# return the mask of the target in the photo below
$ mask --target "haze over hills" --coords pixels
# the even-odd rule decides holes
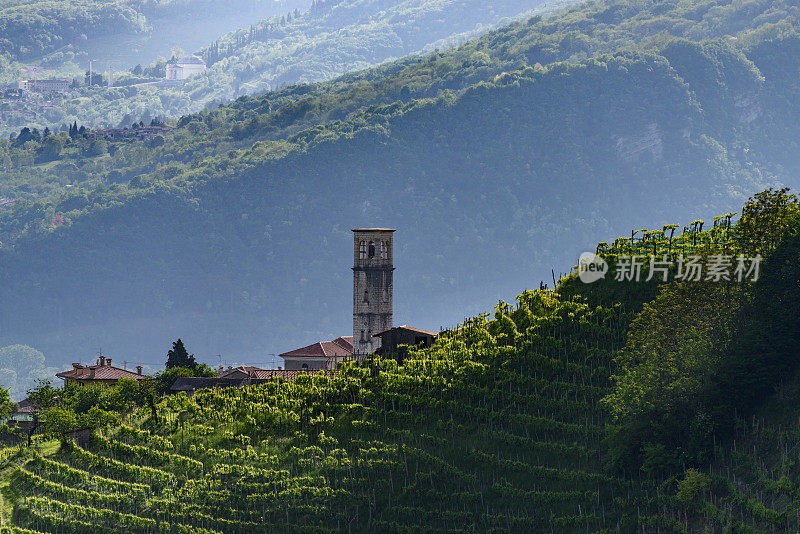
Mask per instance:
[[[102,79],[87,84],[80,75],[69,93],[48,96],[48,101],[40,106],[30,103],[8,116],[0,131],[9,134],[24,126],[55,129],[74,122],[92,127],[128,127],[141,120],[174,118],[225,102],[244,94],[252,94],[300,82],[328,80],[343,73],[464,40],[523,14],[551,10],[567,1],[547,3],[540,0],[504,0],[490,3],[459,0],[392,0],[370,1],[361,0],[289,1],[239,0],[221,10],[219,20],[213,18],[213,2],[197,0],[139,5],[122,0],[100,4],[104,10],[119,10],[118,18],[131,19],[128,37],[102,31],[109,23],[82,21],[99,34],[84,44],[67,44],[42,62],[63,73],[82,74],[89,59],[101,60],[94,65]],[[209,68],[179,83],[165,82],[167,64],[190,52],[204,58]],[[107,89],[106,59],[114,59],[113,87]],[[74,8],[77,17],[98,14]],[[130,44],[144,34],[153,41]],[[180,42],[164,53],[165,45]],[[61,40],[78,39],[67,34]],[[67,25],[64,34],[73,29]]]
[[[232,380],[234,387],[219,387],[226,378],[175,378],[187,372],[214,374],[209,368],[173,367],[152,379],[120,379],[116,384],[72,383],[59,390],[44,384],[30,392],[43,424],[27,446],[20,430],[3,425],[2,472],[9,529],[18,534],[112,532],[246,533],[275,530],[291,532],[597,532],[793,531],[799,528],[796,448],[800,435],[798,420],[798,290],[800,238],[800,203],[782,190],[762,192],[741,207],[742,216],[701,232],[696,228],[675,235],[654,233],[646,239],[623,238],[601,247],[614,269],[622,269],[623,257],[654,248],[703,256],[704,271],[717,253],[764,257],[759,277],[681,280],[674,262],[666,280],[617,281],[611,277],[587,285],[574,275],[562,279],[555,290],[525,291],[512,304],[498,303],[492,317],[481,314],[438,336],[434,344],[342,363],[334,372],[273,371],[271,379]],[[184,346],[176,342],[169,361],[189,359]],[[188,396],[182,386],[199,382],[207,385]],[[93,374],[117,369],[101,359]]]
[[[659,533],[800,531],[800,201],[784,184],[800,188],[800,8],[788,1],[599,0],[516,21],[455,48],[404,58],[324,82],[294,85],[181,117],[113,132],[70,126],[66,133],[27,128],[0,143],[0,419],[0,529],[15,534],[73,533],[190,534],[437,532]],[[472,1],[314,2],[312,8],[361,25],[359,36],[394,43],[412,20],[440,27],[436,6],[465,10]],[[213,45],[208,54],[260,55],[256,41],[277,29],[268,23]],[[291,353],[284,369],[212,369],[219,363],[272,367],[276,353],[330,339]],[[380,351],[365,350],[364,333],[392,318],[397,327],[382,333]],[[335,58],[315,41],[281,57]],[[402,5],[401,13],[374,16],[394,26],[376,26],[369,8]],[[561,276],[583,251],[581,270]]]
[[[453,325],[467,315],[485,310],[498,298],[551,279],[550,267],[569,265],[598,239],[628,233],[631,217],[652,228],[703,214],[708,218],[735,209],[749,193],[776,182],[794,184],[797,82],[785,78],[798,67],[794,12],[777,2],[753,7],[640,3],[594,3],[509,26],[454,51],[408,60],[326,84],[292,88],[187,118],[157,149],[143,143],[121,146],[115,161],[141,172],[154,155],[165,167],[90,193],[73,192],[3,213],[4,248],[0,269],[15,284],[2,288],[2,344],[29,343],[63,364],[86,356],[87,347],[101,347],[118,359],[157,364],[170,340],[180,335],[198,356],[261,362],[270,354],[348,333],[350,327],[349,228],[359,226],[397,226],[397,320],[431,329]],[[665,38],[667,29],[685,37],[724,38],[702,44]],[[595,50],[597,58],[577,60]]]
[[[223,3],[206,0],[65,0],[54,2],[46,0],[26,1],[8,0],[0,8],[0,28],[3,38],[0,42],[0,82],[17,81],[22,74],[21,66],[36,64],[44,68],[43,77],[58,75],[82,76],[90,59],[98,62],[96,66],[104,71],[107,61],[113,61],[115,70],[129,70],[138,63],[147,65],[161,56],[169,57],[173,49],[193,50],[202,48],[222,35],[250,25],[253,21],[308,8],[311,0],[233,0]]]

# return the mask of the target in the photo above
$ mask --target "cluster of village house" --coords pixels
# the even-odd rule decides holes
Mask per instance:
[[[20,81],[14,84],[4,87],[0,93],[7,98],[24,98],[32,94],[65,93],[69,91],[72,80],[64,78],[41,79],[35,78]],[[206,70],[207,66],[204,60],[196,54],[180,58],[173,62],[167,63],[165,80],[170,82],[183,81]]]
[[[220,367],[213,378],[186,377],[178,379],[171,388],[174,393],[182,391],[190,394],[199,389],[208,388],[241,387],[265,382],[274,377],[293,379],[302,373],[331,372],[343,361],[363,358],[371,354],[394,355],[404,346],[431,346],[439,334],[405,325],[393,328],[393,229],[379,228],[354,229],[353,335],[316,343],[280,354],[285,366],[274,369],[264,369],[250,366]],[[85,366],[74,362],[73,369],[56,374],[66,383],[73,382],[83,386],[94,384],[113,385],[122,378],[147,379],[139,365],[135,371],[113,366],[112,359],[101,355],[96,364]],[[20,413],[33,413],[36,408],[24,402],[19,404]]]
[[[46,96],[56,93],[64,94],[69,92],[73,81],[67,78],[43,79],[34,78],[25,80],[0,88],[0,102],[4,103],[6,109],[0,109],[0,120],[8,120],[15,117],[30,121],[35,120],[36,116],[31,107],[41,110],[58,106]],[[158,82],[149,82],[143,85],[155,86],[172,86],[206,70],[206,63],[201,57],[194,55],[183,57],[166,65],[166,77]],[[88,137],[101,138],[109,141],[132,140],[143,140],[175,129],[167,126],[147,126],[140,128],[119,128],[88,131]]]

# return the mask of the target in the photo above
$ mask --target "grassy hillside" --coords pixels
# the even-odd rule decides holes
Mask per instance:
[[[608,383],[593,367],[609,360],[609,352],[624,331],[612,310],[590,310],[584,305],[563,303],[551,296],[527,294],[520,301],[542,313],[526,352],[498,348],[485,319],[476,320],[462,333],[450,336],[433,353],[409,357],[401,368],[385,360],[376,368],[352,368],[334,377],[310,377],[295,384],[286,381],[239,391],[204,392],[192,398],[166,399],[158,408],[159,423],[134,416],[127,426],[97,438],[90,450],[67,449],[50,459],[26,455],[11,487],[26,498],[13,517],[18,525],[43,531],[54,529],[82,530],[80,521],[112,528],[121,524],[138,533],[159,524],[169,532],[182,525],[222,532],[249,532],[276,529],[295,531],[378,531],[409,528],[425,531],[518,530],[611,526],[630,509],[630,503],[612,504],[611,495],[629,490],[630,482],[603,474],[597,450],[602,434],[602,418],[595,408]],[[608,349],[588,360],[584,342],[558,346],[579,323]],[[81,479],[88,483],[86,490],[70,489]],[[101,485],[118,492],[113,497]],[[538,331],[549,333],[539,341]]]
[[[667,284],[615,282],[612,278],[586,287],[573,276],[562,280],[557,291],[525,291],[513,306],[500,302],[493,316],[480,315],[443,334],[432,349],[411,350],[402,362],[380,358],[346,366],[333,376],[318,375],[248,387],[169,397],[125,416],[123,423],[102,426],[87,446],[66,445],[41,452],[31,449],[7,451],[5,497],[13,507],[11,524],[41,532],[272,532],[374,532],[401,530],[441,532],[604,532],[730,530],[739,532],[798,529],[796,444],[800,438],[796,407],[797,381],[787,378],[777,393],[759,391],[758,401],[734,417],[734,427],[714,431],[707,461],[694,460],[656,472],[651,464],[615,468],[608,433],[620,422],[612,418],[607,401],[624,390],[615,375],[626,371],[619,355],[642,330],[651,309],[663,309],[658,299],[677,288],[733,289],[738,283]],[[722,224],[700,234],[688,230],[672,239],[659,233],[639,242],[623,239],[603,248],[608,259],[658,246],[690,254],[739,253],[752,243],[767,256],[763,281],[738,286],[747,293],[776,295],[775,276],[783,276],[786,258],[796,254],[800,243],[796,201],[777,194],[750,204],[733,230]],[[789,334],[766,309],[757,321],[767,338],[787,346],[797,341],[797,328]],[[680,370],[679,382],[698,376],[713,383],[714,368]],[[797,372],[797,361],[789,351],[777,356],[790,373]],[[673,371],[664,362],[650,369],[652,376],[665,376]],[[749,376],[763,379],[771,370],[760,364]],[[668,458],[666,449],[655,455],[642,448],[652,458]],[[641,391],[649,391],[650,383],[640,379]],[[724,392],[736,398],[738,387]],[[684,341],[687,356],[695,354]]]

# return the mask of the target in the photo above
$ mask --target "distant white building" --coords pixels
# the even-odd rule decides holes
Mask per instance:
[[[72,80],[66,79],[40,79],[38,80],[26,80],[18,82],[18,87],[24,91],[43,93],[54,92],[58,92],[63,93],[68,91]]]
[[[166,66],[166,80],[185,80],[207,69],[206,64],[204,60],[197,55],[183,57],[174,63],[168,63]]]

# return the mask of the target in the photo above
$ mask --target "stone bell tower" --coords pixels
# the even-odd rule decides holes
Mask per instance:
[[[378,228],[354,229],[354,247],[353,322],[353,345],[354,357],[358,358],[376,351],[381,346],[380,338],[374,338],[373,334],[392,328],[393,314],[393,237],[394,229]]]

